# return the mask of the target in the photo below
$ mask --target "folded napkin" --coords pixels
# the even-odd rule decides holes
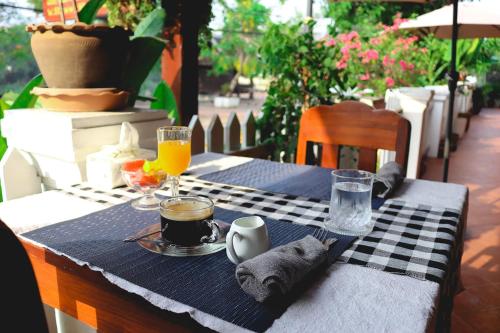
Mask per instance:
[[[310,272],[326,261],[328,251],[327,247],[314,237],[309,235],[302,239],[282,246],[277,247],[251,259],[239,264],[236,269],[236,278],[242,289],[258,301],[263,302],[275,296],[284,295],[289,291]]]
[[[403,171],[400,165],[395,162],[391,161],[384,164],[375,175],[373,185],[372,196],[376,196],[382,198],[386,198],[390,195],[397,189],[404,179],[403,175]]]

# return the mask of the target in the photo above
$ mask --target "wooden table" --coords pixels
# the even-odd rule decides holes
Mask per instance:
[[[139,296],[123,290],[110,282],[100,273],[81,266],[71,260],[26,240],[21,240],[31,259],[44,303],[80,320],[92,327],[104,332],[126,331],[141,332],[199,331],[208,329],[197,323],[186,314],[177,314],[158,308]],[[23,221],[30,221],[29,211],[19,208],[36,204],[47,209],[37,213],[40,223],[50,224],[62,221],[104,208],[98,205],[85,203],[77,197],[71,198],[81,210],[70,216],[58,216],[59,220],[52,218],[54,209],[61,204],[63,192],[46,192],[0,204],[0,218],[18,234],[29,229],[23,227]],[[461,210],[463,223],[465,223],[467,206],[467,190],[459,185],[407,180],[395,196],[404,200],[413,199],[423,203],[433,203],[440,202],[444,205]],[[206,161],[193,168],[193,174],[213,172],[211,164],[216,164],[218,169],[246,162],[249,160],[232,156],[230,161],[220,155],[211,154]],[[376,271],[368,268],[362,268],[367,270],[367,278]],[[432,316],[428,317],[428,329],[432,329]],[[71,211],[68,200],[65,204],[70,212]]]
[[[78,265],[74,262],[66,258],[28,242],[22,240],[33,266],[43,302],[52,307],[60,310],[102,332],[188,332],[206,329],[194,321],[186,314],[174,314],[168,311],[159,309],[140,297],[123,290],[110,282],[100,273]]]

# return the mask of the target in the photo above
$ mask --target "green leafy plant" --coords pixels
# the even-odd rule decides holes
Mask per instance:
[[[425,52],[421,53],[420,63],[423,65],[424,70],[423,74],[419,79],[419,84],[423,86],[428,85],[436,85],[445,83],[445,74],[449,67],[449,61],[446,61],[446,57],[445,55],[449,49],[448,45],[450,41],[439,39],[432,35],[427,35],[420,40],[420,44]]]
[[[125,28],[134,29],[134,33],[131,37],[128,62],[126,68],[121,84],[123,88],[130,92],[129,105],[133,106],[136,100],[141,86],[160,57],[166,44],[166,40],[158,37],[162,34],[166,14],[164,9],[160,8],[155,8],[156,1],[147,1],[140,5],[143,10],[141,15],[132,15],[136,18],[146,15],[141,19],[133,24],[126,20],[117,22],[125,24]],[[120,11],[120,6],[133,6],[136,2],[124,1],[115,1],[91,0],[82,8],[81,13],[85,14],[86,23],[91,23],[102,6],[106,2],[112,13],[114,9]],[[130,14],[131,7],[126,7],[130,9],[124,11]],[[137,13],[133,10],[132,13]]]
[[[24,25],[15,25],[6,27],[0,27],[0,96],[7,91],[19,91],[25,84],[30,79],[39,72],[38,68],[32,54],[30,46],[30,36],[26,33]]]
[[[401,1],[389,3],[385,1],[372,1],[324,1],[323,12],[325,17],[332,18],[335,23],[336,31],[332,34],[347,33],[354,30],[364,36],[368,36],[372,34],[376,26],[381,23],[387,25],[392,24],[394,16],[399,13],[404,17],[414,17],[442,7],[449,4],[449,0],[437,0],[429,1],[424,4],[413,4],[409,2]]]
[[[156,8],[147,15],[137,26],[133,36],[131,37],[131,41],[129,55],[129,60],[127,64],[127,68],[122,79],[122,87],[129,91],[131,95],[129,99],[129,105],[134,105],[141,86],[148,76],[149,73],[160,57],[166,45],[166,40],[159,38],[163,31],[164,22],[166,14],[162,8]]]
[[[40,86],[43,82],[43,78],[41,74],[39,74],[29,81],[22,90],[9,108],[10,109],[30,108],[34,106],[37,100],[37,96],[32,94],[31,95],[31,90],[35,87]]]
[[[162,80],[157,86],[153,94],[155,100],[151,102],[150,107],[152,109],[166,110],[168,117],[172,120],[174,124],[179,124],[180,118],[177,107],[175,96],[169,86]]]
[[[262,64],[258,57],[258,50],[267,25],[270,21],[270,10],[264,6],[257,0],[238,0],[230,4],[224,0],[219,0],[219,2],[224,9],[224,25],[222,29],[222,34],[220,38],[202,45],[201,52],[201,57],[210,59],[213,65],[212,75],[220,75],[226,73],[235,73],[231,81],[229,88],[229,95],[235,90],[240,76],[246,76],[251,80],[262,72]],[[227,91],[224,95],[228,95]]]
[[[274,24],[270,26],[263,39],[260,51],[264,68],[264,72],[272,78],[268,91],[268,95],[264,104],[257,122],[263,143],[271,143],[275,147],[274,160],[293,161],[296,147],[299,122],[302,111],[310,107],[321,104],[333,104],[336,99],[353,99],[351,87],[339,69],[335,66],[336,60],[341,58],[340,48],[334,45],[329,44],[327,40],[318,40],[314,38],[313,29],[315,25],[315,20],[306,20],[295,24]]]
[[[152,11],[143,19],[140,22],[137,26],[134,32],[134,38],[141,37],[156,37],[162,33],[163,28],[166,15],[165,11],[161,8],[157,8]]]
[[[87,24],[91,24],[95,20],[97,13],[99,10],[104,4],[106,0],[89,0],[85,5],[78,13],[78,17],[80,21]]]
[[[105,0],[106,7],[108,10],[108,23],[113,26],[117,25],[135,31],[137,27],[142,21],[145,18],[156,8],[156,0],[143,0],[139,1],[135,0]]]

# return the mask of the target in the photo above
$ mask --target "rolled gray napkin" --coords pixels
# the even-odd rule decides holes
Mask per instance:
[[[374,180],[373,186],[372,195],[382,198],[386,198],[390,195],[397,189],[404,179],[403,175],[403,171],[400,165],[395,162],[391,161],[384,164],[375,175]]]
[[[318,267],[327,260],[327,247],[317,239],[309,235],[304,238],[282,246],[277,247],[262,254],[239,264],[236,268],[236,278],[242,289],[248,294],[252,296],[259,302],[263,302],[274,296],[284,295],[291,290],[294,285],[300,281],[311,271]]]

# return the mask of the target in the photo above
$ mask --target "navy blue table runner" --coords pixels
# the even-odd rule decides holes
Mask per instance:
[[[232,185],[249,187],[258,189],[268,191],[312,198],[329,201],[330,200],[332,179],[331,173],[332,169],[323,168],[315,166],[301,165],[286,163],[281,163],[259,159],[255,159],[248,162],[228,169],[215,172],[200,176],[199,179]],[[385,200],[377,197],[372,199],[372,208],[377,209],[383,204]]]
[[[159,222],[158,212],[137,211],[127,202],[83,217],[42,228],[23,234],[23,236],[58,252],[87,263],[151,291],[190,306],[234,324],[255,331],[263,331],[271,326],[272,322],[282,314],[293,299],[286,299],[278,304],[260,304],[241,290],[234,276],[235,266],[227,259],[225,250],[208,256],[177,258],[158,255],[147,251],[134,243],[123,243],[123,239],[151,224]],[[314,233],[315,227],[303,226],[272,220],[264,217],[273,247],[288,243]],[[330,252],[332,258],[338,257],[354,241],[355,237],[335,235],[339,240]],[[244,215],[240,212],[216,208],[215,215],[218,219],[229,222]]]

